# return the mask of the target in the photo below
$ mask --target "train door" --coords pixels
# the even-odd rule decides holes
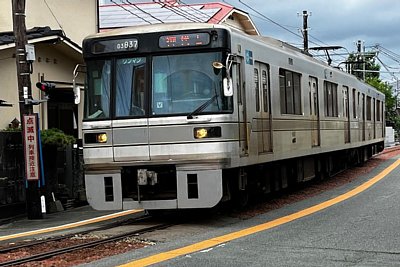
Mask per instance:
[[[344,132],[344,137],[345,143],[350,143],[350,125],[349,106],[349,89],[347,86],[343,86],[343,106]]]
[[[357,91],[354,87],[352,90],[351,110],[352,112],[351,118],[354,120],[358,120],[358,104],[357,95]],[[358,142],[359,140],[359,136],[355,134],[357,132],[352,131],[351,127],[350,126],[351,140],[354,142]],[[355,126],[354,123],[353,126]]]
[[[310,108],[311,130],[311,143],[313,147],[321,146],[320,145],[320,126],[319,109],[318,102],[319,104],[318,89],[318,82],[317,78],[309,76],[309,88],[310,104]]]
[[[255,106],[256,112],[256,116],[253,121],[254,129],[257,133],[258,147],[258,153],[272,152],[271,116],[270,111],[270,100],[269,67],[267,64],[256,62],[254,70],[254,78],[255,96],[256,102]]]
[[[372,101],[373,105],[372,113],[372,117],[371,115],[373,122],[373,139],[377,138],[376,137],[376,101],[373,97]]]
[[[239,131],[239,135],[240,157],[248,156],[248,146],[249,148],[248,139],[248,127],[247,123],[246,102],[246,92],[245,75],[243,59],[239,57],[237,59],[237,64],[235,64],[234,72],[236,77],[237,98],[238,106],[238,117]]]
[[[361,122],[362,126],[361,124],[362,137],[362,141],[365,141],[365,125],[366,127],[365,122],[366,124],[365,119],[365,94],[362,94],[361,97],[361,106],[362,104],[361,113],[362,111],[361,118],[362,121]]]

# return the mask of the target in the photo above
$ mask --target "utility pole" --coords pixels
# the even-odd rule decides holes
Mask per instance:
[[[366,67],[365,56],[365,46],[362,46],[363,41],[359,40],[357,42],[357,56],[358,54],[357,61],[359,62],[361,61],[363,65],[362,66],[362,70],[363,70],[361,78],[360,75],[357,75],[358,77],[363,79],[364,82],[365,80]],[[360,69],[360,66],[357,66],[357,69]]]
[[[15,38],[16,63],[19,100],[19,105],[21,120],[22,123],[24,114],[33,114],[33,108],[27,99],[32,99],[31,94],[30,65],[26,58],[26,47],[27,41],[25,19],[25,0],[12,0],[13,31]],[[42,217],[39,189],[39,181],[28,181],[27,179],[26,198],[28,219],[41,219]],[[25,132],[23,128],[21,132]],[[27,177],[26,172],[24,177]]]
[[[303,35],[303,48],[305,53],[308,54],[308,49],[309,51],[308,44],[308,15],[307,11],[303,11],[303,27],[302,31]]]

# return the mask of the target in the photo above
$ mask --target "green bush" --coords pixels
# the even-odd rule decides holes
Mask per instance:
[[[21,132],[22,128],[21,130],[21,127],[15,128],[11,127],[7,127],[7,128],[0,130],[0,132]]]
[[[54,128],[50,129],[44,130],[41,131],[41,141],[43,145],[54,145],[58,147],[62,147],[64,148],[68,145],[72,144],[75,142],[75,138],[73,136],[65,134],[64,132],[58,129]]]

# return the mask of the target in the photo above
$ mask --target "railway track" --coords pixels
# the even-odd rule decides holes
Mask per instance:
[[[177,224],[169,223],[161,223],[157,224],[130,231],[104,238],[94,240],[83,243],[55,249],[21,258],[14,259],[9,261],[3,262],[0,263],[0,267],[11,266],[45,260],[58,255],[69,253],[88,248],[92,248],[103,244],[115,242],[127,238],[145,233],[163,229],[164,229]],[[0,255],[11,254],[15,251],[22,249],[28,250],[32,249],[36,246],[51,242],[63,242],[62,239],[66,240],[78,235],[78,233],[74,233],[74,234],[41,240],[8,248],[4,248],[0,250]],[[101,230],[105,230],[110,229],[113,227],[121,226],[113,224],[112,226],[102,227],[86,231],[79,232],[80,235],[88,234]]]
[[[76,232],[69,234],[56,236],[43,239],[39,240],[35,240],[30,242],[26,242],[20,243],[16,245],[4,247],[0,247],[0,255],[14,250],[26,248],[31,247],[35,245],[39,245],[44,243],[51,242],[59,241],[59,240],[71,238],[78,235],[83,235],[88,234],[92,232],[110,229],[116,227],[126,225],[133,224],[145,221],[153,217],[147,215],[136,218],[132,219],[132,218],[121,221],[119,221],[99,227],[93,229]]]

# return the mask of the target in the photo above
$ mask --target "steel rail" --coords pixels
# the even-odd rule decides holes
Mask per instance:
[[[6,262],[0,263],[0,267],[12,266],[25,263],[42,260],[47,259],[54,256],[67,253],[86,248],[88,248],[107,243],[112,242],[123,239],[128,237],[153,231],[167,228],[176,224],[160,224],[157,225],[141,229],[117,235],[111,237],[82,244],[72,246],[42,253]]]
[[[0,254],[8,253],[9,252],[15,250],[29,247],[38,245],[49,242],[52,242],[64,239],[70,238],[77,235],[82,235],[87,234],[91,232],[110,229],[119,226],[139,222],[153,217],[146,215],[141,217],[132,219],[132,218],[121,221],[118,221],[104,226],[98,227],[91,229],[64,235],[57,236],[25,243],[13,246],[6,247],[4,248],[0,248]],[[1,267],[1,262],[0,265]]]

